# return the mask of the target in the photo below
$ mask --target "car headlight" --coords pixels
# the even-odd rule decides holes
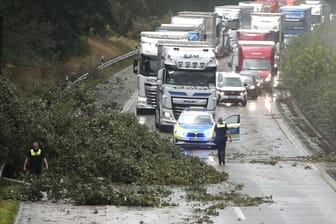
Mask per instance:
[[[205,132],[204,134],[206,135],[204,136],[208,138],[213,137],[213,131],[214,130],[210,129],[206,131]]]
[[[175,129],[175,133],[177,136],[184,137],[186,136],[186,134],[185,130],[181,129],[177,129],[176,131]]]
[[[240,96],[244,96],[245,95],[245,91],[242,91],[240,94]]]
[[[254,87],[256,86],[253,85],[249,86],[249,89],[253,89],[252,90],[256,88]]]
[[[269,75],[265,78],[265,82],[270,82],[272,77],[271,74]]]

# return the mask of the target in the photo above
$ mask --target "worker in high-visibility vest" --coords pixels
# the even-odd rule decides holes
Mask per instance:
[[[43,151],[44,150],[41,150],[38,142],[33,142],[33,148],[28,151],[27,154],[26,158],[24,162],[24,171],[30,170],[29,171],[32,173],[38,175],[40,175],[42,171],[42,164],[44,161],[45,167],[47,170],[48,168],[48,162]]]
[[[218,161],[220,166],[222,162],[223,165],[225,165],[225,155],[226,143],[228,138],[228,136],[231,143],[232,141],[231,135],[230,133],[226,123],[224,123],[222,118],[219,118],[218,120],[218,124],[216,124],[214,130],[215,136],[215,142],[218,153]]]

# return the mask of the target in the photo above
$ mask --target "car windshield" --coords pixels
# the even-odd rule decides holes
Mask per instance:
[[[222,86],[233,87],[241,87],[243,86],[241,81],[240,77],[224,77]]]
[[[166,77],[165,82],[167,84],[177,85],[196,86],[215,86],[215,79],[216,75],[215,71],[199,71],[175,70],[171,70],[167,69]]]
[[[267,59],[244,59],[243,64],[243,69],[248,70],[269,70],[271,66],[270,65],[270,61]]]
[[[145,76],[156,76],[159,69],[159,63],[157,57],[153,57],[143,56],[141,58],[140,74],[141,74]]]
[[[253,84],[253,80],[249,77],[243,76],[241,76],[241,79],[243,83],[251,85],[249,84]]]
[[[180,118],[179,123],[181,124],[198,125],[213,125],[213,121],[210,116],[211,115],[195,115],[189,114],[187,115],[182,115]]]

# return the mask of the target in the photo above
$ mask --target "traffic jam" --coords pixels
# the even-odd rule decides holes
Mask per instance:
[[[330,12],[322,1],[298,1],[257,0],[253,2],[241,2],[237,5],[231,5],[215,6],[213,12],[181,11],[171,18],[171,24],[162,24],[154,31],[143,31],[140,35],[140,44],[138,55],[134,61],[133,71],[138,77],[138,91],[136,107],[136,114],[140,115],[150,111],[155,113],[155,127],[160,131],[172,130],[173,134],[172,139],[173,143],[184,148],[215,148],[214,135],[217,120],[216,111],[219,107],[229,105],[246,107],[248,100],[255,100],[265,92],[271,92],[280,80],[280,73],[279,68],[282,52],[290,41],[297,36],[312,30],[320,24],[330,19]],[[225,114],[223,118],[229,132],[235,139],[239,139],[240,133],[240,114]],[[226,64],[223,69],[223,60]]]

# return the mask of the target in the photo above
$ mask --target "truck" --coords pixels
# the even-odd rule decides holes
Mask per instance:
[[[237,40],[240,41],[272,41],[273,39],[273,38],[270,31],[268,30],[262,30],[244,29],[240,29],[238,30],[237,31]]]
[[[268,5],[266,4],[270,5],[270,12],[273,13],[277,13],[279,10],[279,0],[256,0],[257,3],[262,3]]]
[[[214,48],[206,42],[194,42],[180,41],[177,43],[169,41],[162,41],[158,43],[158,52],[160,60],[160,69],[158,73],[157,106],[155,112],[155,126],[161,131],[168,127],[173,127],[182,111],[187,108],[192,107],[204,108],[214,116],[216,108],[216,79],[217,61],[215,55]]]
[[[284,15],[280,13],[252,13],[251,16],[251,29],[260,30],[268,30],[272,34],[274,42],[278,43],[283,41],[284,29]]]
[[[263,80],[264,87],[271,87],[271,82],[273,78],[277,73],[276,58],[276,47],[274,41],[238,41],[238,47],[236,52],[234,52],[231,63],[229,63],[229,67],[234,67],[234,71],[238,73],[248,70],[258,71],[258,72]]]
[[[306,0],[304,4],[301,4],[301,6],[310,6],[311,8],[311,19],[312,29],[324,22],[330,21],[330,5],[320,0]]]
[[[138,55],[134,60],[133,67],[133,71],[138,77],[138,92],[136,108],[136,113],[140,114],[146,111],[154,110],[157,104],[156,100],[157,82],[157,72],[159,69],[159,63],[157,43],[161,40],[171,40],[175,41],[182,40],[189,40],[189,32],[141,32],[140,37],[140,47],[138,50]]]
[[[253,1],[245,1],[243,2],[239,2],[238,6],[248,6],[253,7],[253,12],[271,12],[271,5]]]
[[[204,41],[205,35],[205,29],[203,24],[194,24],[196,25],[190,24],[161,24],[157,29],[156,31],[161,32],[189,32],[189,34],[190,40],[195,41]]]
[[[222,6],[215,6],[214,8],[214,12],[215,12],[220,16],[222,17],[222,21],[228,29],[235,30],[242,28],[242,29],[246,29],[250,28],[251,13],[253,12],[254,8],[253,6],[249,6],[229,5],[226,5]]]
[[[311,31],[311,7],[309,6],[284,6],[280,8],[280,12],[285,15],[284,16],[284,21],[285,19],[284,26],[284,35],[285,43],[287,43],[294,37],[303,34],[303,33]]]
[[[227,35],[226,29],[221,22],[221,18],[217,13],[213,12],[208,12],[186,11],[181,11],[183,12],[178,12],[178,17],[191,18],[195,18],[204,19],[205,29],[205,38],[204,40],[212,45],[215,49],[216,56],[221,57],[229,54],[230,49],[229,40],[228,33]],[[173,18],[171,19],[172,23],[174,23]]]

